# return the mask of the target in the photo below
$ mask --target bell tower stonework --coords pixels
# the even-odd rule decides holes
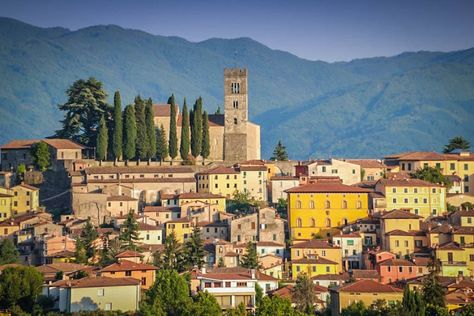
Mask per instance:
[[[226,68],[224,71],[224,119],[225,123],[224,132],[224,160],[229,161],[244,161],[248,159],[247,141],[248,125],[248,84],[247,69],[231,68]]]

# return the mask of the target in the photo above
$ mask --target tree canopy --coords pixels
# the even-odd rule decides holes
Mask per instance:
[[[449,142],[444,148],[443,152],[446,153],[450,153],[456,150],[469,150],[470,148],[470,144],[468,140],[461,136],[457,136],[449,140]]]
[[[32,145],[31,150],[31,154],[33,158],[33,160],[36,166],[39,170],[43,172],[46,171],[51,164],[51,156],[49,151],[48,146],[44,141],[42,141]]]
[[[135,158],[136,152],[137,126],[136,123],[135,110],[132,104],[125,107],[124,116],[124,146],[123,150],[124,158],[128,160]]]
[[[288,154],[286,150],[286,148],[281,142],[281,140],[279,140],[273,152],[273,154],[270,160],[275,161],[287,161],[288,159]]]
[[[120,231],[119,238],[121,245],[122,250],[131,250],[136,251],[139,249],[137,243],[140,239],[138,232],[138,223],[135,218],[133,212],[129,212],[125,221],[122,225]]]
[[[0,265],[8,264],[13,263],[17,263],[19,258],[19,253],[12,240],[8,238],[4,238],[0,243]]]
[[[438,184],[442,184],[448,187],[452,184],[448,177],[444,176],[439,168],[436,168],[428,166],[424,166],[424,167],[413,172],[411,175],[414,178],[419,179],[433,183]]]
[[[248,242],[247,245],[246,249],[246,253],[242,256],[242,259],[240,263],[241,266],[250,269],[257,269],[259,266],[258,257],[256,249],[256,247],[252,242]]]

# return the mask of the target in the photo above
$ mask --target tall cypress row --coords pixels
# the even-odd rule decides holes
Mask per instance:
[[[190,143],[190,129],[189,116],[186,102],[186,98],[185,97],[183,102],[182,119],[181,134],[180,151],[180,155],[182,159],[184,161],[188,159]]]
[[[148,146],[149,144],[147,134],[147,129],[145,115],[145,105],[143,101],[140,96],[137,96],[134,101],[136,121],[137,134],[136,143],[136,157],[139,159],[148,159]]]
[[[191,135],[191,152],[194,157],[198,157],[200,155],[202,148],[202,99],[200,96],[196,101],[194,105],[193,112],[193,121]]]
[[[114,95],[113,125],[112,144],[112,155],[113,159],[121,160],[123,153],[122,147],[123,149],[123,125],[122,118],[121,99],[120,92],[116,91]]]
[[[166,136],[166,132],[162,124],[161,127],[156,131],[157,135],[156,137],[157,141],[156,149],[157,147],[156,156],[157,160],[162,161],[168,156],[168,145]]]
[[[145,112],[146,125],[146,129],[148,142],[148,153],[147,157],[150,159],[155,157],[156,155],[156,133],[154,123],[154,116],[153,109],[152,100],[150,97],[147,101]]]
[[[124,114],[124,136],[123,134],[124,142],[124,146],[123,150],[124,158],[128,160],[135,158],[136,152],[136,140],[137,136],[136,123],[135,111],[134,106],[130,105],[125,107]]]
[[[106,160],[107,156],[108,138],[108,129],[105,120],[104,116],[102,115],[100,119],[96,143],[97,144],[96,151],[96,155],[98,160]]]
[[[205,159],[209,157],[210,153],[210,141],[209,124],[208,115],[206,111],[204,111],[203,115],[202,136],[202,145],[201,156]]]
[[[177,138],[176,116],[176,107],[174,95],[173,93],[172,95],[168,100],[168,104],[170,104],[170,120],[169,141],[169,155],[171,159],[172,159],[176,158],[178,153]]]

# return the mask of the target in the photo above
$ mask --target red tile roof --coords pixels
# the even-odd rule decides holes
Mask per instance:
[[[346,185],[333,181],[326,182],[320,182],[303,185],[286,190],[284,192],[291,193],[367,193],[371,192],[370,190],[352,186]]]
[[[107,197],[107,201],[138,201],[135,198],[123,195],[118,195],[116,196],[109,196]]]
[[[438,187],[442,187],[442,185],[437,184],[422,180],[418,179],[411,179],[406,178],[402,179],[381,179],[376,183],[379,183],[387,187]]]
[[[85,174],[98,174],[137,173],[142,173],[146,174],[153,173],[167,173],[165,174],[174,173],[193,173],[193,169],[187,166],[97,166],[95,167],[89,167],[85,169]],[[128,179],[121,179],[122,183],[123,181]],[[112,179],[116,181],[118,179]]]
[[[356,164],[363,168],[386,168],[386,166],[381,160],[373,159],[346,159],[345,162],[350,162],[348,163]]]
[[[126,250],[126,251],[121,252],[114,257],[117,258],[127,258],[138,257],[142,257],[144,256],[140,253],[135,251],[130,250]]]
[[[387,259],[389,260],[385,260],[378,264],[381,266],[412,266],[416,265],[412,262],[408,260],[404,259]]]
[[[256,244],[257,247],[286,247],[284,246],[286,245],[271,241],[258,241]]]
[[[401,210],[397,209],[385,213],[380,216],[381,219],[420,219],[424,217],[408,212],[410,211]]]
[[[82,149],[87,148],[82,145],[68,139],[44,139],[42,140],[50,146],[56,149]]]
[[[438,248],[438,250],[459,250],[463,251],[464,249],[459,246],[460,245],[455,242],[451,242],[453,241],[442,244]]]
[[[222,166],[217,166],[217,167],[209,169],[198,174],[239,174],[239,172],[234,169],[235,168]]]
[[[338,263],[319,256],[318,257],[310,258],[304,258],[293,260],[292,259],[291,264],[331,264],[338,265]]]
[[[161,230],[163,229],[163,227],[154,225],[146,224],[147,223],[138,222],[138,230],[142,231]]]
[[[209,271],[204,274],[200,273],[197,274],[198,278],[205,278],[221,280],[247,280],[251,279],[251,270],[246,268],[238,267],[231,268],[215,268]],[[272,277],[261,272],[257,270],[255,273],[256,279],[262,281],[278,281],[278,279]]]
[[[174,198],[181,199],[222,199],[226,197],[223,197],[223,196],[211,193],[187,192],[183,193],[175,194],[163,194],[161,195],[161,199],[176,199]]]
[[[5,149],[30,149],[33,144],[38,142],[42,140],[36,139],[32,139],[30,140],[13,140],[8,143],[1,146],[0,149],[4,150]]]
[[[376,293],[399,293],[403,292],[402,290],[397,288],[390,285],[386,285],[372,280],[360,280],[353,283],[344,286],[339,289],[340,292],[353,292]]]
[[[121,260],[120,262],[116,263],[114,263],[108,266],[103,268],[100,272],[112,272],[125,271],[146,270],[157,270],[158,268],[152,265],[145,264],[141,263],[136,263],[131,261],[125,260]]]
[[[350,277],[348,273],[342,273],[340,274],[322,274],[315,276],[310,279],[314,280],[338,280],[347,281]]]
[[[156,206],[145,206],[143,210],[143,212],[170,212],[174,211],[176,212],[180,212],[180,208],[178,207],[174,207]]]
[[[102,277],[88,277],[80,279],[74,280],[61,280],[51,284],[50,287],[73,288],[103,287],[120,286],[140,285],[142,281],[130,277],[122,278],[116,278],[106,277],[100,276]]]
[[[171,108],[170,104],[155,104],[151,107],[153,108],[154,117],[170,117],[170,114]],[[179,111],[179,107],[176,103],[175,106],[176,106],[178,111]]]
[[[308,241],[295,243],[289,248],[300,249],[302,248],[307,249],[340,249],[340,247],[330,244],[328,241],[324,240],[313,239]]]

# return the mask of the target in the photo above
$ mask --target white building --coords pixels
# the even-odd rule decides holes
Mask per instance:
[[[343,265],[346,270],[357,269],[361,269],[362,265],[362,253],[363,247],[362,237],[357,233],[350,233],[346,234],[336,235],[332,237],[333,243],[334,244],[341,248],[341,253]]]
[[[270,254],[275,255],[279,257],[284,257],[285,246],[286,245],[271,241],[260,241],[256,243],[256,250],[258,255],[260,256],[264,256]]]
[[[283,191],[291,188],[299,186],[300,182],[299,181],[299,177],[293,176],[274,176],[270,178],[271,188],[271,202],[277,204],[279,199],[283,199],[287,200],[287,193]]]

